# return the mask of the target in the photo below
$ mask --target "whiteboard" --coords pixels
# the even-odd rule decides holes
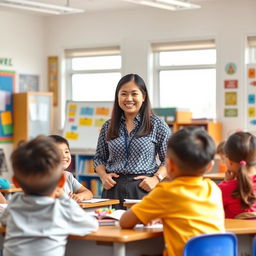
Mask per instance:
[[[96,151],[97,142],[100,130],[103,124],[110,118],[113,105],[113,102],[96,102],[70,101],[66,101],[66,107],[65,124],[64,126],[63,135],[69,142],[71,149],[86,150]]]

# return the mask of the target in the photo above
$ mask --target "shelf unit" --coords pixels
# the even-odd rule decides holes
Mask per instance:
[[[170,123],[172,122],[167,122],[167,123],[172,130],[172,132],[175,132],[182,128],[190,126],[196,126],[204,128],[213,139],[215,141],[216,145],[220,143],[222,140],[222,124],[219,122],[214,122],[208,121],[210,122],[204,121],[206,122],[191,121],[193,122],[182,122],[180,123],[176,122]]]
[[[14,116],[14,147],[21,141],[26,141],[35,137],[38,135],[47,135],[52,134],[53,128],[53,94],[50,92],[34,92],[30,92],[18,93],[14,93],[13,100],[14,98],[13,118]]]
[[[72,163],[70,166],[69,171],[71,171],[75,176],[77,180],[87,188],[91,190],[95,198],[96,197],[100,197],[102,192],[102,184],[100,179],[97,173],[94,172],[93,165],[93,159],[95,152],[89,150],[75,149],[71,149]]]

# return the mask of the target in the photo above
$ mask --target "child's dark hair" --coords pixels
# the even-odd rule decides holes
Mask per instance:
[[[217,154],[221,154],[224,155],[225,153],[225,148],[224,150],[225,145],[225,141],[221,141],[217,146],[216,151]]]
[[[256,165],[256,137],[248,132],[238,132],[231,135],[228,139],[225,144],[225,153],[228,159],[232,161],[241,164],[237,174],[238,187],[233,191],[232,196],[235,198],[241,198],[241,203],[244,208],[248,208],[255,203],[256,197],[253,190],[253,186],[251,178],[248,174],[247,169],[248,168]]]
[[[173,155],[176,162],[179,167],[182,171],[188,175],[201,175],[206,171],[209,164],[214,158],[215,152],[216,154],[215,148],[215,144],[213,140],[203,128],[197,127],[188,127],[178,131],[172,135],[169,139],[168,144],[168,154]]]
[[[70,149],[69,143],[68,140],[61,136],[57,135],[49,135],[49,137],[53,139],[56,143],[63,143],[67,145],[68,149]]]
[[[62,172],[58,172],[57,168],[61,168],[61,162],[62,158],[60,152],[55,143],[52,139],[46,136],[38,136],[30,141],[22,143],[20,146],[15,149],[11,155],[11,160],[14,173],[15,177],[25,193],[29,194],[40,195],[48,195],[53,192],[60,178]]]

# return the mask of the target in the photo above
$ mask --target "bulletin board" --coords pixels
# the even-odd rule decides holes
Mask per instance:
[[[250,64],[248,65],[247,66],[247,121],[248,119],[247,127],[248,131],[253,132],[255,132],[256,130],[256,65]]]
[[[63,135],[69,142],[71,149],[83,149],[95,151],[97,144],[99,133],[102,126],[106,121],[110,118],[113,105],[113,102],[91,102],[71,101],[67,101],[66,106],[66,111],[64,131]]]
[[[1,71],[0,69],[0,143],[9,143],[13,141],[13,93],[15,90],[15,72],[11,71]]]

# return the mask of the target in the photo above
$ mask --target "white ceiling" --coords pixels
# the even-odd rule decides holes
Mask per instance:
[[[76,8],[83,9],[87,12],[93,12],[111,10],[116,10],[132,8],[137,7],[141,7],[141,6],[123,1],[121,0],[32,0],[35,2],[40,2],[50,4],[65,6],[69,4],[70,7]],[[195,3],[201,4],[202,5],[206,2],[225,1],[223,0],[190,0],[190,2]],[[4,7],[0,7],[0,11],[2,9],[8,10],[6,9],[13,10],[13,7],[12,9]],[[151,7],[146,7],[146,6],[143,8],[153,8]]]

